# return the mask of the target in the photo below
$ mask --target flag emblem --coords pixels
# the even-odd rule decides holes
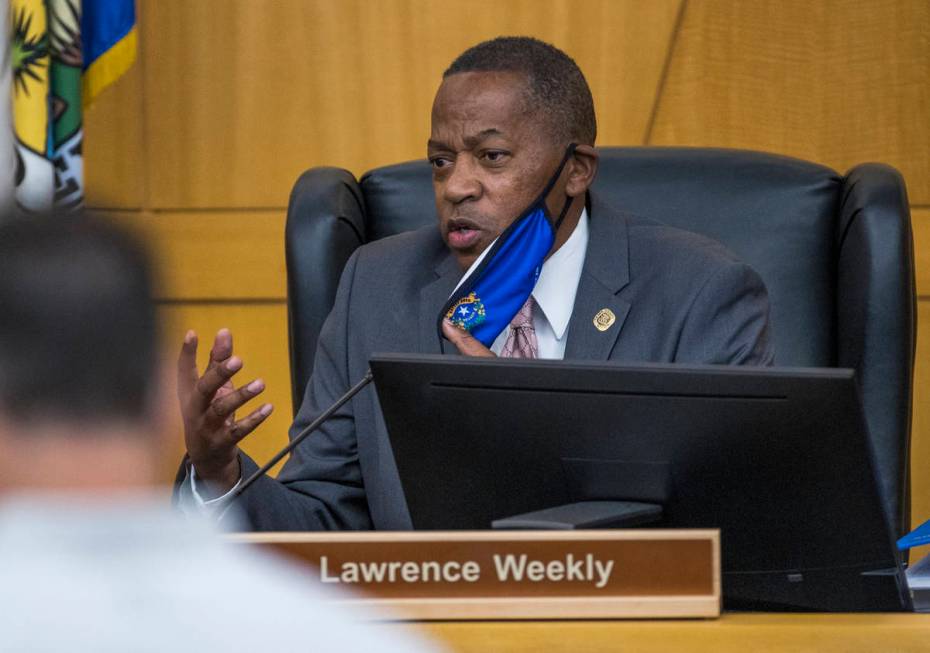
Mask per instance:
[[[481,300],[474,291],[459,299],[449,310],[446,316],[453,324],[470,332],[475,327],[485,321],[486,314],[485,307]]]

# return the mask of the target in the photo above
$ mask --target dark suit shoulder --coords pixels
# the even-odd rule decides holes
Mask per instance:
[[[392,274],[410,271],[431,270],[447,256],[448,252],[435,225],[429,225],[416,230],[405,232],[364,244],[358,249],[358,265],[362,271],[372,268],[382,274]]]
[[[598,196],[591,195],[591,237],[594,242],[589,245],[589,255],[594,254],[593,269],[604,270],[603,274],[627,276],[632,283],[645,278],[660,279],[678,288],[693,287],[722,268],[741,264],[737,256],[720,243],[708,237],[668,225],[643,216],[616,209],[602,201]]]
[[[705,236],[636,216],[628,216],[630,264],[630,275],[632,280],[641,282],[651,280],[662,283],[668,293],[679,296],[688,295],[703,287],[713,278],[722,274],[737,274],[744,277],[753,285],[764,286],[756,271],[720,242]]]
[[[362,246],[355,252],[351,288],[352,305],[362,307],[366,310],[395,311],[399,313],[410,312],[410,303],[416,301],[423,287],[433,282],[437,277],[437,268],[450,257],[435,225],[384,238]]]
[[[708,237],[645,218],[628,215],[630,242],[630,249],[635,265],[636,259],[653,259],[647,264],[655,266],[657,256],[662,261],[686,268],[698,267],[702,269],[715,268],[741,262],[739,258],[721,243]]]
[[[764,285],[758,274],[722,244],[710,238],[642,217],[613,211],[606,207],[593,220],[603,219],[607,222],[597,227],[600,238],[613,237],[613,245],[601,245],[597,239],[589,246],[589,254],[595,251],[601,269],[611,266],[619,276],[628,271],[618,296],[631,306],[615,349],[616,359],[697,363],[766,364],[772,361],[768,324],[768,300]],[[603,254],[608,247],[612,256]]]

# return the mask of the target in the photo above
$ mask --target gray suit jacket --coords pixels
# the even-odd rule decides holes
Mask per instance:
[[[610,209],[591,196],[589,246],[567,335],[565,359],[737,364],[770,364],[773,357],[768,330],[768,302],[765,287],[757,274],[715,241]],[[367,244],[353,254],[342,275],[335,304],[321,332],[311,380],[290,433],[291,438],[363,376],[374,352],[440,353],[443,347],[436,331],[438,313],[462,274],[434,226]],[[370,385],[294,451],[276,480],[265,476],[237,500],[255,530],[410,529],[411,524],[375,391]],[[603,333],[592,326],[592,318],[603,307],[617,315],[615,324]],[[242,476],[248,476],[258,467],[242,454]],[[455,353],[447,342],[444,353]]]

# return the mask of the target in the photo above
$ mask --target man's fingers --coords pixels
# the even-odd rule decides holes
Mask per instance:
[[[215,399],[211,404],[211,409],[217,418],[221,421],[233,414],[237,409],[262,392],[265,388],[264,382],[260,379],[256,379],[247,385]]]
[[[178,393],[186,396],[191,392],[196,384],[198,379],[198,374],[196,365],[197,337],[195,331],[189,330],[186,334],[179,353],[177,369],[178,375]]]
[[[198,396],[200,407],[205,410],[213,399],[216,392],[237,372],[242,368],[242,361],[237,356],[233,356],[224,363],[212,365],[196,383],[196,395]]]
[[[232,356],[233,350],[233,344],[231,331],[226,328],[221,328],[215,336],[213,346],[210,351],[210,355],[207,367],[207,371],[211,368],[226,361]]]
[[[444,319],[442,326],[443,334],[449,341],[453,343],[462,355],[477,357],[495,357],[495,354],[486,347],[469,333],[453,325],[448,319]]]
[[[269,416],[273,410],[272,404],[264,404],[245,418],[235,423],[231,429],[231,434],[235,442],[239,442],[249,434]]]

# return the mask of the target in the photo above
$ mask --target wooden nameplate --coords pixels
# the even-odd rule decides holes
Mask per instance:
[[[320,584],[362,594],[362,598],[350,599],[342,602],[383,607],[409,619],[494,619],[718,617],[721,601],[719,530],[590,530],[586,531],[462,531],[295,533],[264,533],[229,535],[231,541],[269,546],[304,562]]]

